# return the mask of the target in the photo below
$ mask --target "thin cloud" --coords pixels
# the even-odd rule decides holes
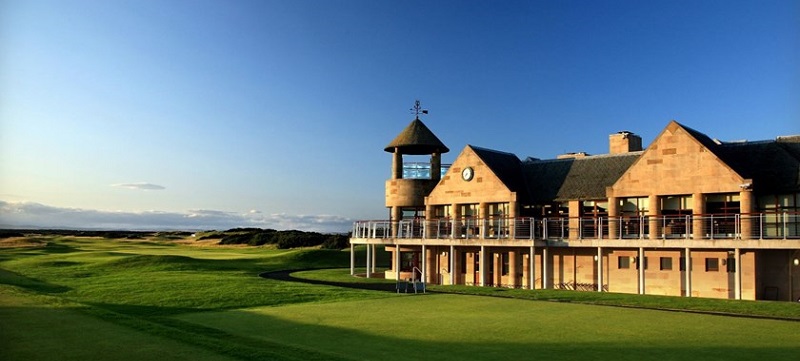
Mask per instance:
[[[159,185],[150,183],[142,182],[136,183],[127,183],[113,184],[110,186],[114,187],[131,189],[140,190],[164,190],[166,187]]]
[[[346,232],[350,230],[353,220],[345,217],[328,215],[303,215],[269,214],[251,210],[242,213],[213,210],[191,210],[184,213],[178,212],[149,211],[137,212],[109,211],[49,206],[33,202],[9,202],[0,200],[0,227],[17,228],[57,228],[80,229],[154,230],[221,230],[242,227],[268,228],[280,230],[298,230],[324,232]]]

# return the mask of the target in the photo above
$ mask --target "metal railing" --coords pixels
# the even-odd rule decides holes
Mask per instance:
[[[485,219],[468,217],[456,219],[446,218],[432,220],[418,219],[407,219],[396,222],[385,220],[355,221],[353,226],[352,238],[380,239],[385,238],[418,239],[516,239],[673,239],[800,239],[800,213],[785,213],[766,213],[715,215],[673,215],[651,216],[587,217],[530,217],[514,218],[500,217]]]

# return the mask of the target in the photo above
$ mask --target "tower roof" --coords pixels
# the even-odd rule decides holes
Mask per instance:
[[[418,155],[423,155],[437,153],[446,153],[450,151],[419,118],[416,118],[391,142],[385,147],[385,151],[393,153],[395,148],[398,148],[401,154]]]

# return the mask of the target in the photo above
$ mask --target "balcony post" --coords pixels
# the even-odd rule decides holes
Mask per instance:
[[[740,212],[741,214],[739,218],[740,225],[739,228],[740,230],[739,239],[753,239],[753,218],[754,208],[753,193],[751,189],[744,189],[740,191]]]
[[[692,233],[692,237],[697,240],[705,238],[705,234],[704,225],[705,221],[704,216],[706,210],[705,207],[705,201],[704,197],[702,193],[694,193],[692,196],[693,204]]]
[[[617,239],[621,238],[619,235],[619,220],[618,201],[616,197],[608,197],[608,227],[609,231],[608,238],[611,239]]]
[[[649,204],[648,212],[649,230],[649,239],[657,239],[661,238],[661,230],[659,217],[661,213],[658,195],[650,195],[648,200]]]

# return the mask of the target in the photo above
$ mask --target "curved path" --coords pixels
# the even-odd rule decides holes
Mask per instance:
[[[396,285],[391,283],[354,283],[314,280],[299,278],[290,275],[295,272],[314,270],[319,270],[315,268],[310,269],[306,269],[284,270],[259,273],[259,277],[283,281],[306,283],[309,284],[325,285],[350,288],[370,290],[396,292]]]

